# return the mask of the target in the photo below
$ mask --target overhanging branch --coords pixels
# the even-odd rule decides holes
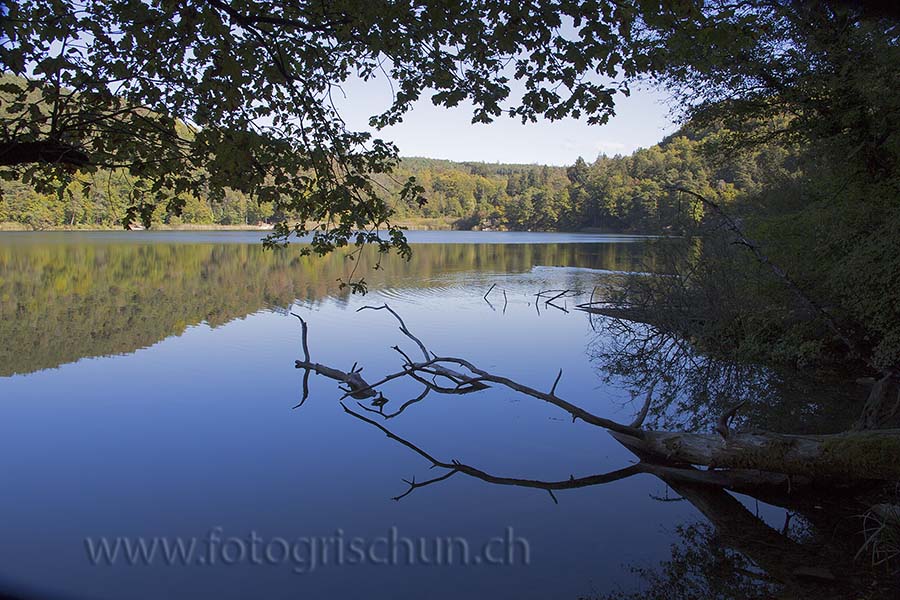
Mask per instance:
[[[62,164],[77,167],[84,167],[91,163],[90,159],[86,153],[71,145],[55,141],[45,140],[47,141],[19,142],[6,142],[0,143],[0,166],[12,166],[36,163]]]

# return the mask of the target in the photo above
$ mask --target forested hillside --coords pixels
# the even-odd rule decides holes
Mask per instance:
[[[703,216],[703,207],[671,187],[688,187],[725,203],[757,189],[762,172],[790,172],[790,156],[772,147],[733,160],[716,151],[719,144],[729,133],[722,129],[705,135],[686,128],[650,148],[638,150],[630,156],[600,157],[591,163],[581,159],[569,167],[456,162],[423,158],[404,158],[393,174],[376,176],[390,197],[397,221],[436,217],[461,229],[481,228],[523,230],[580,230],[589,228],[612,231],[681,233],[692,229]],[[0,222],[16,222],[37,229],[65,226],[78,227],[118,227],[133,200],[136,179],[124,170],[103,170],[81,175],[60,194],[42,194],[20,181],[0,181]],[[183,195],[181,213],[161,210],[154,215],[155,222],[173,225],[188,224],[251,225],[274,222],[292,215],[273,214],[272,204],[259,204],[241,192],[227,191],[223,200]],[[400,183],[412,175],[424,189],[425,204],[400,201]]]

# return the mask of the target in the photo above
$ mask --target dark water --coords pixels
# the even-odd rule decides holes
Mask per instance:
[[[601,415],[629,422],[636,408],[623,388],[602,382],[589,358],[596,340],[585,314],[572,310],[574,299],[560,300],[561,310],[534,303],[534,294],[543,289],[576,289],[586,301],[594,287],[621,272],[655,269],[641,238],[539,234],[412,233],[415,255],[410,263],[388,256],[376,272],[368,255],[360,267],[372,290],[362,298],[337,289],[352,267],[339,254],[320,259],[263,251],[255,234],[136,234],[2,234],[0,242],[0,586],[62,597],[123,598],[265,597],[270,598],[573,598],[637,585],[629,566],[651,566],[668,557],[676,526],[699,518],[688,502],[659,502],[667,493],[663,482],[645,474],[607,485],[557,493],[558,505],[543,491],[491,485],[459,475],[393,502],[407,487],[401,479],[434,477],[427,461],[341,409],[336,383],[313,375],[309,402],[297,410],[303,374],[292,365],[301,356],[299,321],[288,314],[291,309],[307,319],[312,360],[348,370],[355,361],[372,380],[401,366],[392,344],[413,349],[386,312],[356,311],[361,305],[389,303],[434,352],[467,357],[479,366],[546,390],[563,367],[557,394]],[[432,396],[386,424],[442,460],[457,459],[501,475],[555,480],[611,471],[632,464],[633,457],[601,430],[570,419],[557,409],[499,388],[470,396]],[[378,547],[373,559],[309,564],[309,538],[461,538],[475,555],[490,539],[511,533],[518,542],[511,564],[439,564],[433,553],[425,565],[392,564],[387,545]],[[214,548],[215,564],[195,555],[191,565],[91,563],[84,539],[197,539],[197,549]],[[394,399],[415,398],[421,387],[401,380],[389,388]],[[762,516],[778,522],[784,512],[762,506]],[[258,536],[257,556],[237,556],[252,545],[251,536]],[[481,298],[492,284],[491,306]]]

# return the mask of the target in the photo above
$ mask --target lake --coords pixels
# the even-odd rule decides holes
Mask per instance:
[[[457,356],[541,390],[549,390],[562,368],[556,394],[605,417],[629,423],[641,406],[616,379],[605,381],[593,357],[599,341],[587,315],[573,306],[624,273],[659,270],[645,237],[519,233],[409,232],[414,252],[411,262],[387,255],[377,270],[372,253],[363,254],[359,268],[371,290],[363,297],[338,288],[353,268],[340,253],[320,258],[263,250],[258,232],[112,232],[108,233],[0,233],[0,590],[62,598],[477,598],[580,598],[638,586],[632,567],[652,567],[670,556],[678,527],[702,519],[690,502],[665,502],[671,493],[662,481],[646,473],[604,485],[554,493],[559,504],[544,490],[495,485],[460,474],[393,501],[410,487],[402,479],[422,481],[439,475],[423,457],[343,410],[336,381],[312,374],[308,400],[299,408],[304,373],[293,366],[302,357],[299,315],[308,323],[311,360],[345,370],[357,363],[370,382],[401,367],[402,359],[390,346],[418,351],[387,311],[357,311],[361,306],[389,304],[418,338],[437,354]],[[614,471],[636,462],[633,456],[603,431],[535,399],[496,386],[472,395],[431,395],[382,424],[441,460],[458,460],[502,476],[556,480]],[[420,394],[422,385],[402,378],[388,384],[389,410]],[[196,545],[188,561],[164,560],[162,544]],[[126,560],[126,544],[157,544],[153,560]],[[745,501],[769,522],[782,523],[785,510]],[[411,556],[410,548],[439,548],[444,539],[456,553]],[[550,305],[534,295],[551,288],[573,292]],[[97,552],[119,549],[115,559]]]

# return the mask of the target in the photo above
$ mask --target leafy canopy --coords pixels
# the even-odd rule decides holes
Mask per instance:
[[[615,93],[628,91],[626,80],[649,65],[632,43],[638,12],[633,2],[551,0],[517,3],[495,0],[473,2],[362,0],[311,1],[215,0],[6,0],[0,32],[0,58],[4,70],[24,77],[24,84],[4,80],[0,164],[16,168],[6,174],[50,189],[71,178],[73,169],[125,168],[135,179],[125,226],[140,217],[147,224],[159,202],[177,212],[186,193],[222,198],[228,188],[252,195],[258,202],[272,203],[275,211],[299,215],[299,224],[279,224],[276,241],[314,231],[313,249],[323,253],[353,241],[409,250],[399,229],[390,225],[390,212],[371,176],[391,172],[398,160],[395,145],[347,128],[331,101],[342,83],[355,79],[388,78],[394,91],[392,103],[370,118],[374,127],[396,123],[423,93],[437,105],[454,106],[468,100],[474,107],[473,122],[488,122],[504,113],[525,120],[584,116],[598,124],[613,115]],[[420,187],[410,178],[403,187],[403,198],[422,201]],[[511,94],[511,80],[521,81],[521,94]],[[389,236],[382,240],[377,231],[386,225]]]

